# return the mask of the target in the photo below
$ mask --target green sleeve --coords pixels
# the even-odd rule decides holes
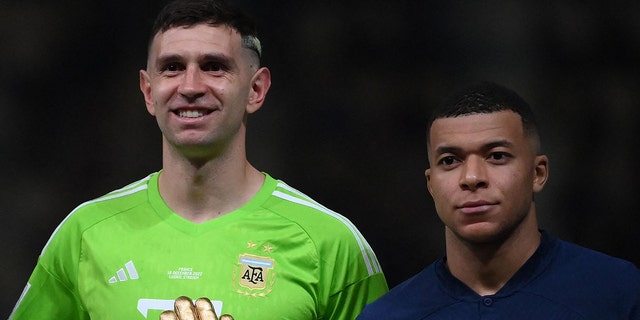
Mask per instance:
[[[45,246],[31,275],[27,285],[20,299],[17,304],[11,319],[15,320],[54,319],[77,320],[90,318],[85,310],[77,290],[77,279],[82,229],[75,216],[70,214],[58,227],[53,233],[49,241]]]
[[[89,319],[88,314],[82,309],[82,305],[75,294],[58,279],[51,274],[38,262],[23,293],[10,319],[15,320],[56,319],[74,320]]]
[[[348,286],[331,296],[327,306],[325,318],[333,320],[352,320],[356,318],[363,309],[365,305],[372,302],[383,295],[388,291],[388,286],[383,273],[376,273]]]

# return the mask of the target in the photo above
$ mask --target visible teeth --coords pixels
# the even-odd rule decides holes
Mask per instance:
[[[194,118],[204,116],[204,112],[200,111],[188,110],[182,110],[178,112],[180,117]]]

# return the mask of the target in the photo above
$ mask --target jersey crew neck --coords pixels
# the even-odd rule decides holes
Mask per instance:
[[[239,208],[215,218],[201,223],[195,223],[188,220],[179,215],[168,206],[160,194],[158,182],[161,171],[150,175],[148,182],[148,199],[152,207],[161,219],[166,223],[186,234],[198,236],[209,231],[223,227],[236,220],[241,219],[243,215],[256,210],[266,201],[276,188],[277,181],[268,174],[264,172],[265,178],[263,184],[256,194],[247,202]]]

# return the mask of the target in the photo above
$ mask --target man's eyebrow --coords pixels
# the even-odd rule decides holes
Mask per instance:
[[[198,58],[199,63],[205,62],[209,62],[213,61],[228,65],[231,65],[233,60],[232,58],[226,55],[222,54],[206,54]],[[176,62],[181,61],[185,59],[182,55],[178,54],[168,54],[166,55],[161,55],[157,57],[156,62],[156,66],[161,66],[167,63],[172,62]]]
[[[505,139],[500,140],[492,141],[483,145],[481,149],[488,150],[495,148],[500,147],[512,148],[514,145],[513,143]],[[463,149],[459,147],[443,145],[435,149],[437,155],[446,153],[459,154]]]
[[[436,153],[436,154],[440,155],[441,154],[450,153],[455,154],[459,153],[462,149],[457,147],[447,146],[441,146],[435,149]]]
[[[238,61],[231,56],[223,54],[205,54],[199,59],[200,63],[207,62],[214,62],[223,65],[223,68],[229,70],[234,70],[238,68],[237,63],[238,65]]]
[[[217,61],[223,63],[230,63],[233,59],[227,55],[222,54],[208,53],[210,54],[205,54],[198,60],[203,61]]]
[[[484,148],[488,149],[492,149],[498,147],[504,147],[511,148],[515,145],[513,143],[505,139],[501,139],[503,140],[499,140],[491,142],[485,145]]]

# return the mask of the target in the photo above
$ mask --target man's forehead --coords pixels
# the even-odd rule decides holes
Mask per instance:
[[[189,44],[211,45],[220,46],[227,46],[231,49],[239,48],[241,45],[241,37],[238,31],[226,25],[197,24],[190,26],[180,26],[172,27],[164,31],[159,31],[154,37],[151,47],[156,49],[171,46],[179,46]]]
[[[446,143],[451,139],[466,143],[495,140],[508,140],[524,138],[524,131],[519,114],[509,111],[481,114],[472,114],[454,117],[440,118],[434,121],[431,128],[430,137],[430,144],[435,147],[441,143]]]

